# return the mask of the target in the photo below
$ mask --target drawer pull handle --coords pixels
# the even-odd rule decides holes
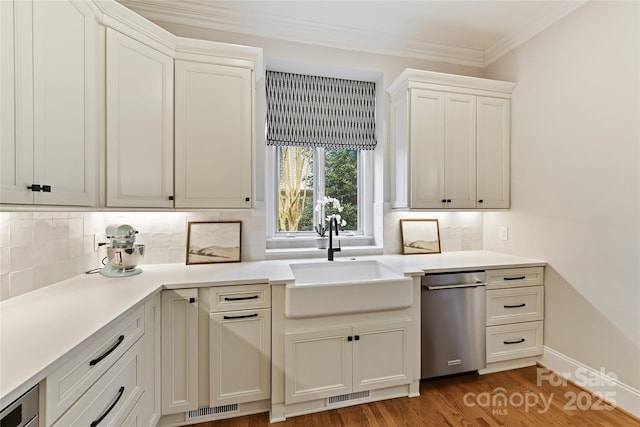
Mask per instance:
[[[256,313],[248,315],[230,316],[223,316],[223,319],[227,320],[242,319],[249,318],[253,318],[258,317],[258,314]]]
[[[123,395],[124,393],[125,387],[121,386],[118,392],[118,394],[115,400],[111,405],[97,420],[93,421],[90,425],[92,427],[96,427],[113,409],[117,404]]]
[[[514,344],[518,344],[526,341],[525,340],[524,338],[520,338],[522,339],[511,341],[504,341],[502,342],[506,345]]]
[[[90,361],[89,366],[93,366],[97,364],[105,358],[111,353],[122,343],[124,339],[124,335],[120,335],[117,341],[114,346],[97,358]]]
[[[258,299],[259,296],[257,295],[252,295],[254,296],[240,297],[224,297],[224,300],[227,301],[238,301],[247,300]]]
[[[518,280],[522,280],[526,279],[526,276],[521,276],[517,277],[504,277],[503,280],[508,281]]]
[[[512,305],[505,305],[502,307],[507,308],[519,308],[524,307],[527,305],[524,303],[520,303],[522,304]]]

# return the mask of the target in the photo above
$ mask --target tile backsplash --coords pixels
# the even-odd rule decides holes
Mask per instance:
[[[250,238],[256,235],[264,235],[264,216],[252,211],[200,212],[0,212],[0,300],[4,300],[54,283],[102,266],[102,261],[106,256],[106,248],[94,252],[94,233],[104,233],[108,224],[129,224],[139,231],[136,242],[147,246],[143,264],[185,263],[187,232],[188,221],[241,220],[243,225],[242,260],[264,259],[264,239]]]
[[[250,211],[141,212],[0,212],[0,301],[55,283],[102,266],[102,261],[106,256],[106,249],[94,250],[94,233],[104,233],[108,224],[129,224],[139,231],[136,243],[146,244],[146,253],[142,264],[184,263],[186,253],[187,225],[189,221],[242,221],[242,260],[260,260],[265,258],[265,247],[266,223],[263,208]],[[384,215],[384,253],[401,253],[399,223],[400,218],[437,218],[439,222],[442,251],[482,249],[482,212],[428,212],[424,213],[387,211]]]

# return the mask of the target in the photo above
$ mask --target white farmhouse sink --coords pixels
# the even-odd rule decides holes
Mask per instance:
[[[287,285],[285,291],[285,315],[290,318],[322,316],[368,312],[405,308],[413,305],[412,279],[397,273],[377,261],[343,261],[290,264],[296,283]]]

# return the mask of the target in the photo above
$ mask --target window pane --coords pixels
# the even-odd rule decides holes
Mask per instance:
[[[299,147],[278,147],[279,182],[278,195],[278,232],[313,231],[313,148]]]
[[[355,231],[359,229],[358,224],[358,150],[332,149],[327,148],[325,151],[325,190],[326,196],[338,199],[343,207],[343,212],[339,214],[348,223],[341,229]],[[335,213],[332,208],[328,207],[326,214],[327,216]]]

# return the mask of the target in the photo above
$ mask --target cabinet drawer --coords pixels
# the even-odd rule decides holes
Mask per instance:
[[[91,387],[53,426],[58,427],[87,426],[100,419],[99,424],[104,426],[121,425],[144,394],[143,381],[142,341],[140,340],[121,358],[114,364],[112,368]]]
[[[543,338],[543,321],[536,321],[507,325],[493,326],[487,327],[486,337],[487,363],[497,362],[542,354]]]
[[[486,325],[490,326],[522,322],[543,320],[544,302],[544,286],[534,286],[532,287],[522,287],[511,289],[506,289],[488,290],[486,293],[487,304],[486,311]]]
[[[544,267],[528,267],[526,268],[503,269],[495,270],[486,270],[487,280],[487,289],[497,289],[530,286],[536,286],[543,285]]]
[[[46,380],[46,412],[48,420],[55,420],[63,413],[137,341],[144,333],[144,307],[140,306],[131,313],[105,330],[98,333],[96,337],[70,353],[62,363]]]
[[[210,311],[214,312],[251,309],[270,308],[270,286],[267,284],[257,284],[255,285],[246,285],[230,286],[212,287],[210,290]]]

